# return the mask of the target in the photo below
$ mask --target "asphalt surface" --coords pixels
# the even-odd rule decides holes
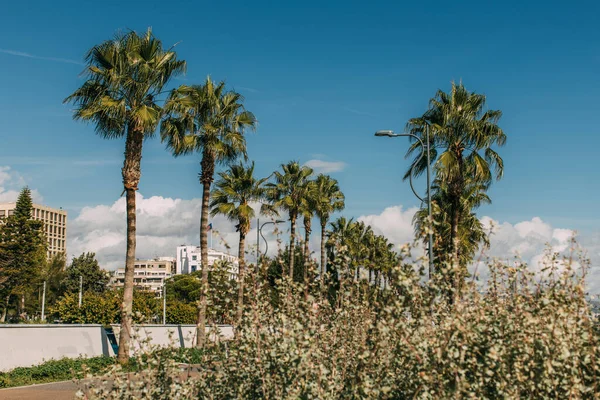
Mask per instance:
[[[62,381],[64,382],[59,382],[12,388],[4,389],[0,389],[0,400],[35,400],[39,399],[58,400],[73,400],[78,389],[77,384],[71,381]]]

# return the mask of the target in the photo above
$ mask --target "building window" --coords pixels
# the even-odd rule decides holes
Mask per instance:
[[[6,211],[4,210],[0,210],[0,218],[3,217],[7,216],[6,215]]]
[[[193,261],[196,261],[197,260],[197,256],[195,255],[193,255],[192,258]]]
[[[15,212],[14,210],[8,210],[8,216],[13,216]]]

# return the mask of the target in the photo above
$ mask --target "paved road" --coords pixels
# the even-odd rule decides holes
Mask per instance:
[[[0,400],[36,400],[40,399],[57,400],[71,400],[75,399],[75,394],[78,389],[77,385],[71,381],[63,381],[54,383],[42,384],[23,387],[3,389],[0,390]]]

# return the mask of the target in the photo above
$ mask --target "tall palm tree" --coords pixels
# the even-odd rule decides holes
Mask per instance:
[[[322,283],[325,276],[326,258],[325,243],[326,245],[326,228],[330,217],[333,212],[344,210],[345,204],[345,197],[339,188],[337,180],[334,179],[327,175],[319,174],[315,181],[315,190],[316,194],[315,209],[315,214],[319,219],[321,226],[321,279]]]
[[[426,141],[426,126],[430,127],[431,160],[438,181],[446,187],[446,199],[449,203],[451,254],[454,263],[459,264],[459,228],[461,216],[460,203],[468,181],[476,181],[488,186],[494,179],[499,180],[503,174],[503,160],[496,151],[491,148],[495,145],[502,146],[506,141],[506,135],[497,124],[502,114],[499,110],[486,110],[486,96],[469,91],[461,84],[452,83],[450,94],[439,90],[430,101],[429,109],[420,117],[409,120],[407,127],[410,132]],[[417,157],[403,178],[408,179],[414,165],[414,175],[418,176],[426,170],[427,162],[424,156],[417,164]],[[407,158],[421,147],[416,141],[407,151]],[[442,151],[438,158],[438,150]]]
[[[245,133],[246,129],[255,129],[257,122],[255,116],[244,108],[242,95],[234,91],[226,91],[224,82],[215,83],[208,77],[204,85],[186,86],[172,91],[165,107],[168,113],[161,126],[161,136],[175,156],[196,153],[201,153],[201,172],[198,176],[203,187],[200,232],[201,257],[203,290],[201,292],[200,306],[198,318],[197,345],[202,347],[205,341],[206,293],[208,285],[208,225],[210,190],[214,177],[216,165],[226,165],[241,157],[247,159]]]
[[[251,221],[255,216],[255,212],[250,203],[262,200],[264,193],[263,184],[268,178],[258,179],[254,178],[254,162],[246,168],[243,164],[232,165],[227,171],[218,173],[220,178],[215,184],[215,189],[212,193],[210,202],[211,216],[222,214],[232,221],[237,222],[236,229],[239,233],[238,260],[239,258],[237,325],[241,322],[243,311],[244,281],[245,273],[245,240],[250,228]]]
[[[86,71],[87,79],[79,89],[64,100],[75,104],[74,119],[95,123],[95,131],[104,138],[125,138],[125,156],[122,172],[124,191],[126,195],[127,223],[127,242],[124,290],[121,314],[121,329],[118,358],[120,362],[127,362],[129,354],[132,315],[133,285],[136,239],[136,194],[141,174],[142,145],[145,139],[153,136],[162,116],[162,110],[158,102],[160,94],[171,78],[184,72],[186,65],[184,61],[178,60],[174,51],[163,49],[162,43],[148,30],[144,35],[138,35],[135,31],[119,35],[92,48],[86,55]]]
[[[296,226],[297,219],[306,202],[306,192],[308,188],[309,179],[314,170],[306,166],[300,166],[299,162],[295,161],[291,161],[286,164],[281,164],[282,172],[276,171],[273,173],[275,182],[266,184],[266,197],[271,203],[272,209],[287,211],[290,221],[290,237],[289,276],[293,280],[294,272],[294,257]]]

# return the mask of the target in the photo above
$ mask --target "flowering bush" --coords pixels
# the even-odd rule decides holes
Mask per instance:
[[[474,280],[465,281],[458,290],[445,284],[445,273],[450,267],[443,268],[432,281],[425,283],[418,269],[402,265],[393,271],[386,289],[356,279],[355,274],[339,274],[338,290],[333,293],[313,282],[308,290],[301,284],[282,281],[277,287],[278,302],[272,302],[273,291],[260,284],[251,284],[242,325],[238,327],[236,340],[208,343],[200,357],[201,361],[182,372],[170,355],[174,350],[160,349],[147,358],[141,372],[124,376],[117,367],[108,378],[113,383],[85,391],[90,398],[110,398],[307,399],[363,398],[367,399],[528,398],[594,398],[598,392],[600,338],[584,294],[585,261],[548,257],[546,269],[532,273],[526,265],[510,266],[489,262],[489,278],[485,287],[478,286]],[[333,263],[340,271],[348,264],[341,250]]]

